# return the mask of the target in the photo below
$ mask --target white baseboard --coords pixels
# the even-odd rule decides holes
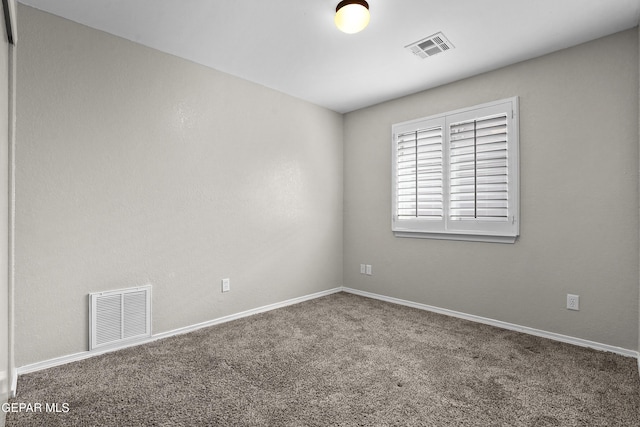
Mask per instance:
[[[17,391],[18,372],[16,368],[13,368],[11,386],[10,393],[10,397],[12,398],[16,397]]]
[[[304,296],[291,299],[281,302],[268,305],[253,309],[197,324],[162,333],[156,334],[152,337],[154,340],[182,334],[194,331],[202,328],[224,323],[257,314],[296,304],[340,292],[344,289],[341,287],[331,289]]]
[[[13,377],[12,392],[15,397],[18,376],[24,374],[33,372],[82,360],[102,354],[190,332],[207,327],[292,305],[343,291],[348,293],[433,312],[516,331],[554,340],[576,345],[614,353],[624,356],[637,358],[640,373],[640,360],[638,352],[632,350],[546,331],[492,319],[396,298],[345,287],[338,287],[328,290],[319,292],[256,308],[193,325],[165,332],[154,334],[151,338],[114,347],[92,351],[86,351],[47,360],[19,367]]]
[[[350,288],[344,287],[341,289],[345,292],[406,306],[437,313],[494,326],[501,328],[515,331],[576,345],[614,353],[628,357],[639,358],[639,353],[636,351],[587,340],[519,325],[465,313],[400,299]],[[640,371],[640,359],[638,361]]]
[[[183,334],[207,327],[219,324],[284,307],[336,293],[341,292],[343,288],[338,287],[332,289],[311,294],[256,308],[204,322],[153,335],[149,338],[128,343],[92,351],[86,351],[59,357],[19,367],[15,376],[16,386],[17,388],[17,376],[50,368],[81,360],[130,347],[147,343],[161,339]]]

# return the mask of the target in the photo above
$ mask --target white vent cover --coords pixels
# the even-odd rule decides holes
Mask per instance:
[[[413,43],[412,43],[404,48],[408,49],[417,56],[423,59],[454,48],[453,44],[446,38],[442,32],[439,32],[428,37]]]
[[[90,293],[89,315],[90,323],[89,327],[90,333],[90,350],[110,345],[133,341],[151,336],[151,285],[114,291]]]

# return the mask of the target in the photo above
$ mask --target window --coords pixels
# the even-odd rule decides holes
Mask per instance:
[[[518,98],[514,97],[473,107],[393,125],[393,195],[392,230],[397,237],[414,237],[513,243],[519,233],[518,136]]]

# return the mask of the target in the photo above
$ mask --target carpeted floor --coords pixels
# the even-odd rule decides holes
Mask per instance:
[[[239,320],[20,377],[17,397],[9,403],[42,403],[42,412],[7,413],[7,426],[482,426],[640,426],[640,380],[635,359],[583,348],[344,293],[340,293]],[[58,413],[46,411],[46,404],[58,404]]]

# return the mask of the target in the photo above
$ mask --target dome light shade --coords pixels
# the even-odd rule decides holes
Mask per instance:
[[[350,34],[356,33],[364,29],[368,24],[370,19],[369,6],[367,2],[363,0],[343,0],[336,6],[335,24],[343,32]]]

